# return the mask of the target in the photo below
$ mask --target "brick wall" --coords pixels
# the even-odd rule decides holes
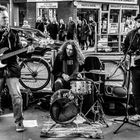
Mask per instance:
[[[73,2],[69,1],[70,2],[59,2],[58,4],[58,8],[56,12],[57,13],[57,17],[58,21],[62,18],[66,24],[68,21],[69,17],[73,17],[74,21],[76,18],[76,10],[77,10],[75,6],[74,8]]]

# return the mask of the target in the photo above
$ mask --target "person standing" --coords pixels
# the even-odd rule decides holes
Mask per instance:
[[[89,24],[88,22],[89,28],[89,32],[88,36],[89,44],[90,47],[93,47],[95,43],[95,29],[96,23],[93,19],[93,17],[89,17]]]
[[[74,40],[74,39],[76,32],[76,25],[72,18],[73,17],[69,17],[69,20],[67,26],[67,40]]]
[[[0,111],[2,114],[1,101],[1,92],[3,88],[4,84],[8,85],[9,93],[11,95],[13,108],[14,118],[15,118],[16,130],[17,132],[21,132],[25,130],[23,123],[23,116],[22,103],[23,105],[22,97],[19,86],[20,71],[20,67],[17,61],[17,57],[16,55],[4,60],[6,62],[5,65],[1,65],[0,72]],[[6,7],[1,5],[0,8],[0,48],[1,50],[5,48],[5,47],[7,48],[9,52],[13,52],[17,50],[22,48],[22,44],[20,42],[18,34],[18,31],[9,28],[9,16]],[[28,49],[27,52],[31,52],[35,50],[31,44],[27,49]]]
[[[58,36],[59,34],[59,40],[61,41],[65,41],[66,33],[65,35],[66,31],[66,26],[63,19],[60,19],[59,27],[59,31]]]
[[[48,24],[47,28],[47,32],[48,31],[50,36],[53,40],[57,40],[58,31],[59,29],[58,28],[58,24],[56,20],[57,19],[53,17],[51,20],[52,21]]]
[[[124,41],[124,46],[123,44],[122,49],[124,53],[126,56],[126,58],[127,62],[130,58],[130,54],[131,55],[133,54],[135,58],[134,59],[134,66],[131,66],[130,71],[131,69],[132,77],[132,92],[134,95],[135,102],[136,108],[136,115],[132,116],[130,119],[133,121],[140,121],[140,58],[139,60],[140,56],[140,15],[139,13],[135,19],[136,23],[136,29],[131,30],[126,36],[125,40]]]
[[[77,39],[79,43],[80,47],[81,45],[81,34],[82,26],[82,22],[83,21],[79,20],[77,22]]]
[[[89,31],[89,27],[87,23],[86,19],[84,19],[82,20],[81,33],[81,47],[83,51],[85,47],[86,51],[88,49],[87,38]]]

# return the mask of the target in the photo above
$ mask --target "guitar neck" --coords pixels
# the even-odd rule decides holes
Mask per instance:
[[[9,54],[5,54],[1,56],[0,55],[0,60],[3,60],[13,56],[16,55],[20,54],[27,51],[27,47],[25,48],[23,48],[19,50],[13,52],[7,53]]]

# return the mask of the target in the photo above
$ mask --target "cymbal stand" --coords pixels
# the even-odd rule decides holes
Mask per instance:
[[[116,134],[122,126],[126,123],[134,125],[140,127],[138,124],[134,123],[129,120],[128,107],[130,97],[129,90],[130,85],[130,81],[131,71],[130,73],[131,69],[130,71],[131,61],[131,56],[130,54],[130,58],[128,66],[128,77],[127,81],[128,79],[127,86],[127,92],[126,97],[127,95],[126,104],[126,113],[124,114],[126,114],[123,120],[119,120],[115,119],[114,121],[122,121],[122,123],[114,132],[114,134]]]
[[[99,74],[99,81],[95,82],[93,80],[93,84],[96,90],[96,94],[98,94],[96,96],[97,98],[93,105],[91,106],[85,115],[85,116],[91,111],[93,111],[95,115],[94,117],[94,121],[96,121],[97,118],[95,117],[98,116],[98,120],[102,123],[106,125],[106,127],[109,127],[106,121],[105,120],[105,116],[101,102],[103,102],[103,100],[101,96],[100,90],[100,86],[102,85],[100,85],[102,81],[101,82],[101,77]],[[94,91],[94,88],[93,89]]]

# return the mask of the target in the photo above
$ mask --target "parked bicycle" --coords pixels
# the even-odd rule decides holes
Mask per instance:
[[[34,53],[33,53],[31,58],[26,58],[19,60],[21,61],[20,65],[21,69],[21,77],[19,81],[22,86],[27,89],[30,89],[32,91],[42,90],[44,88],[48,85],[51,79],[52,62],[52,58],[54,57],[52,53],[56,52],[58,50],[59,46],[59,44],[54,43],[55,47],[51,47],[45,48],[44,49],[40,48],[36,49]],[[47,58],[45,58],[46,53],[48,53],[48,51],[50,56],[47,56]]]
[[[121,86],[125,86],[127,81],[126,79],[127,77],[127,68],[125,64],[125,60],[123,56],[120,61],[106,60],[103,61],[106,73],[108,73],[108,75],[106,75],[105,80],[105,85],[115,85],[115,86],[117,85]]]

